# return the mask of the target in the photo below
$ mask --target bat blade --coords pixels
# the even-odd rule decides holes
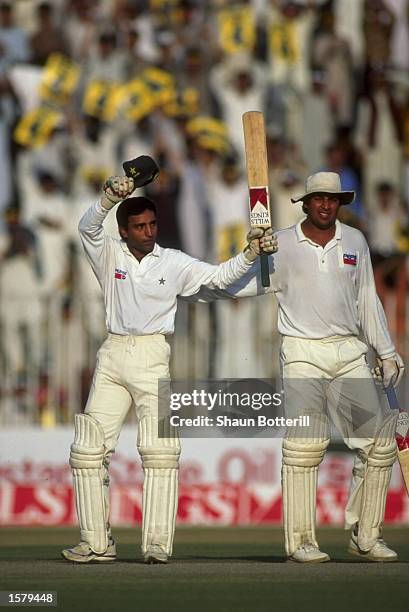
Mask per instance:
[[[268,166],[266,140],[264,118],[262,113],[257,111],[249,111],[243,114],[243,128],[244,132],[247,175],[249,194],[250,224],[252,228],[260,227],[265,228],[271,227],[271,219],[268,184]],[[261,253],[260,257],[262,284],[266,288],[270,285],[268,257],[265,253]]]
[[[394,388],[390,385],[386,392],[390,408],[399,410],[399,414],[395,436],[398,449],[398,458],[402,475],[408,495],[409,495],[409,414],[400,407]]]

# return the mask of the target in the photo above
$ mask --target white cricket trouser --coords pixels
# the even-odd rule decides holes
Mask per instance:
[[[144,553],[152,545],[159,546],[169,555],[171,554],[177,505],[177,473],[180,444],[173,428],[166,428],[166,438],[158,437],[158,379],[166,379],[170,378],[169,367],[170,348],[163,335],[137,336],[122,336],[110,334],[99,350],[92,386],[86,407],[85,413],[93,417],[103,429],[105,440],[105,480],[106,495],[109,482],[107,473],[110,455],[114,452],[121,429],[132,403],[135,409],[138,423],[138,446],[145,472],[144,490],[143,531],[142,549]]]
[[[350,528],[361,520],[363,486],[368,463],[368,457],[373,450],[375,443],[382,445],[391,440],[393,445],[397,415],[381,400],[365,357],[368,347],[354,336],[339,336],[318,340],[308,340],[284,336],[282,343],[280,358],[285,394],[286,409],[289,415],[299,412],[305,415],[312,415],[311,428],[317,427],[317,431],[306,432],[304,428],[292,428],[286,432],[285,440],[305,441],[307,447],[311,439],[326,439],[330,438],[329,417],[349,448],[357,450],[350,493],[345,512],[345,528]]]

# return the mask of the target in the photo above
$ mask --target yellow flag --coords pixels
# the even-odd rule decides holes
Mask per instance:
[[[210,116],[198,116],[188,121],[186,127],[187,133],[191,136],[195,138],[199,145],[206,149],[210,149],[219,153],[223,153],[227,152],[230,146],[227,125],[223,122]]]
[[[155,13],[155,21],[161,26],[165,26],[171,24],[176,24],[181,22],[182,18],[181,0],[150,0],[150,7],[151,13]]]
[[[83,111],[87,114],[107,122],[114,120],[116,115],[116,99],[118,87],[118,83],[99,80],[93,80],[88,85],[85,91],[83,102]]]
[[[297,64],[300,58],[299,47],[294,25],[290,20],[286,20],[280,23],[275,23],[271,26],[270,33],[270,47],[273,58],[280,58],[281,60],[290,64]]]
[[[219,42],[220,46],[226,53],[231,54],[239,52],[251,52],[254,47],[256,39],[256,29],[254,15],[251,7],[247,6],[240,6],[222,10],[218,13]]]
[[[219,262],[225,261],[241,252],[244,248],[246,244],[244,237],[246,232],[246,228],[244,223],[237,223],[233,224],[230,224],[219,230],[217,244],[217,256]]]
[[[199,92],[194,88],[187,88],[182,91],[176,92],[174,98],[164,105],[164,111],[167,115],[172,117],[193,116],[199,111]]]
[[[40,106],[24,115],[16,126],[14,133],[14,141],[21,145],[34,148],[43,146],[48,140],[53,131],[63,119],[63,114],[46,106]]]
[[[102,167],[98,166],[82,166],[80,170],[80,174],[83,179],[88,182],[99,182],[102,186],[108,177],[113,175],[115,171],[115,168]]]
[[[72,60],[59,53],[52,53],[48,58],[43,70],[39,92],[41,99],[47,102],[59,105],[64,105],[68,102],[76,87],[80,76],[80,69]]]
[[[172,74],[159,68],[153,67],[148,67],[141,73],[141,78],[149,91],[155,106],[160,106],[169,102],[175,97],[175,81]]]
[[[113,103],[116,116],[123,116],[130,120],[136,122],[140,120],[151,112],[155,106],[153,98],[149,89],[144,81],[140,78],[136,78],[118,88],[114,94]]]

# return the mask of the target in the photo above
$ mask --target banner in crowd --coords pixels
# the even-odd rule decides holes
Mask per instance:
[[[280,440],[256,439],[187,439],[182,441],[178,522],[187,525],[241,525],[281,522]],[[24,429],[9,429],[0,433],[0,525],[76,525],[75,505],[68,462],[69,448],[73,438],[73,431],[69,428],[57,428],[52,430]],[[135,428],[129,427],[122,432],[120,442],[111,463],[111,521],[113,525],[133,525],[141,520],[143,474],[136,448]],[[352,464],[352,454],[328,451],[321,467],[317,503],[317,519],[319,524],[342,526]],[[398,467],[395,466],[387,504],[386,521],[392,523],[409,523],[409,500],[405,492]]]

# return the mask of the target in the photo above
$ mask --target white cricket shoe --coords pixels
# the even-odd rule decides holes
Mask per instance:
[[[149,564],[164,564],[168,562],[168,555],[164,551],[161,546],[157,545],[151,545],[147,550],[144,555],[144,563]]]
[[[348,552],[354,555],[369,561],[378,562],[392,562],[397,560],[398,556],[396,552],[389,548],[383,539],[379,538],[373,547],[367,552],[361,550],[357,543],[357,536],[352,532],[348,548]]]
[[[330,559],[329,555],[323,552],[316,546],[310,543],[305,543],[300,546],[292,555],[287,558],[291,561],[295,561],[301,563],[320,563],[329,561]]]
[[[111,562],[116,560],[116,548],[114,540],[110,539],[107,550],[103,554],[94,553],[87,542],[82,542],[70,549],[64,549],[61,553],[63,557],[67,560],[78,563],[103,562]]]

